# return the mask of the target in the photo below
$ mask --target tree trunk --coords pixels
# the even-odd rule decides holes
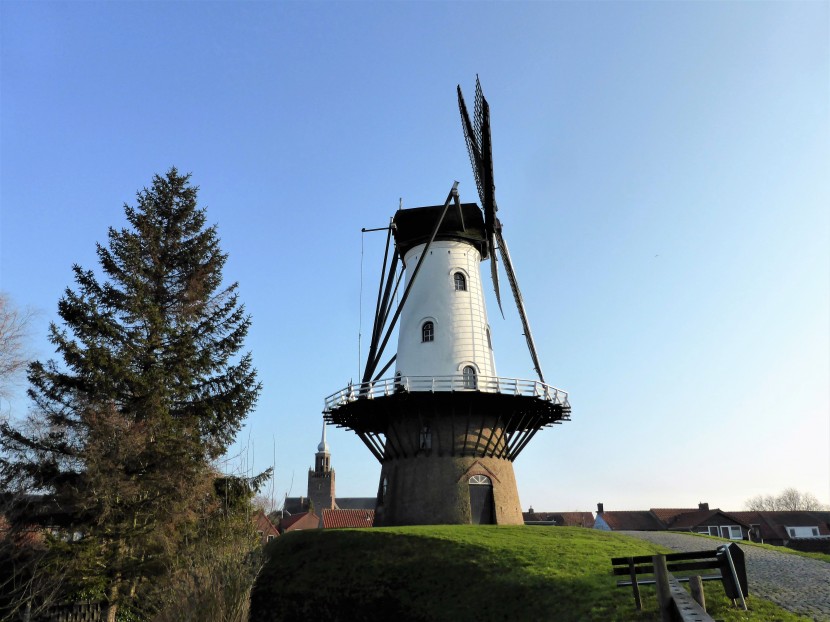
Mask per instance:
[[[109,596],[106,613],[106,622],[116,622],[116,616],[118,608],[117,600],[118,594],[118,582],[115,580],[109,591]]]

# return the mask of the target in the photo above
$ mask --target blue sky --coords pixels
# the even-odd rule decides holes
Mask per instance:
[[[573,421],[538,434],[515,463],[522,506],[545,510],[628,509],[693,506],[701,500],[725,509],[740,509],[745,498],[794,486],[830,503],[830,4],[826,2],[479,2],[310,3],[0,2],[0,287],[19,304],[39,310],[30,345],[36,358],[53,356],[45,331],[75,263],[95,268],[95,242],[105,242],[107,227],[124,225],[123,204],[170,165],[190,172],[229,257],[225,279],[236,282],[254,322],[248,341],[265,390],[238,443],[235,468],[258,470],[275,463],[275,493],[302,494],[320,433],[323,398],[358,376],[358,333],[365,356],[382,250],[381,234],[361,235],[360,228],[384,226],[402,198],[405,207],[441,203],[455,179],[463,201],[477,200],[455,101],[458,82],[470,101],[477,73],[491,106],[497,199],[546,379],[571,393]],[[380,467],[351,432],[328,429],[339,496],[373,496]],[[492,297],[488,300],[497,368],[503,377],[534,377],[515,310],[508,304],[502,321]],[[2,406],[18,417],[27,411],[25,397]]]

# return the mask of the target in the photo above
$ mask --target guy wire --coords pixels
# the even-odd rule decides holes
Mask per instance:
[[[358,364],[356,377],[361,378],[360,368],[362,357],[361,347],[362,333],[362,309],[363,287],[363,271],[364,247],[365,231],[361,231],[361,245],[360,268],[360,290],[359,313],[358,347]]]

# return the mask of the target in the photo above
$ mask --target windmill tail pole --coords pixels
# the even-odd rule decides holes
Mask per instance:
[[[520,317],[529,351],[536,371],[541,382],[545,383],[544,377],[541,368],[524,306],[522,297],[511,261],[508,248],[500,230],[497,228],[496,233],[497,241],[503,260],[505,271],[508,277]]]

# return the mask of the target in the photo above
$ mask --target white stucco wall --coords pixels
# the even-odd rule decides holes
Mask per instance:
[[[396,364],[396,371],[403,376],[445,376],[461,374],[464,365],[472,365],[480,376],[496,376],[493,353],[488,340],[488,324],[480,268],[481,256],[473,245],[463,241],[444,240],[433,242],[401,314]],[[407,285],[425,246],[420,245],[411,249],[405,256]],[[422,343],[422,325],[426,320],[434,323],[434,341]],[[454,274],[459,271],[464,274],[467,282],[467,291],[455,291]]]

